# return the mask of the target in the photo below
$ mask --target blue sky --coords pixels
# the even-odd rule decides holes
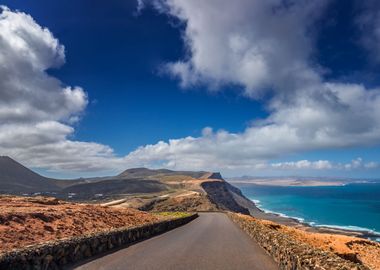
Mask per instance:
[[[137,1],[114,1],[112,5],[106,6],[100,1],[67,1],[60,3],[45,1],[28,2],[24,1],[3,1],[8,7],[29,13],[41,25],[47,27],[66,48],[66,63],[60,68],[49,71],[69,85],[81,85],[89,94],[90,105],[86,109],[85,116],[76,128],[75,138],[79,140],[88,140],[101,142],[113,147],[118,154],[124,155],[141,145],[188,135],[196,136],[200,135],[202,128],[211,125],[217,129],[222,128],[235,132],[241,131],[252,119],[265,115],[259,103],[242,97],[235,89],[214,94],[205,92],[205,88],[184,90],[178,87],[178,82],[158,74],[160,64],[183,57],[184,51],[179,29],[173,27],[167,17],[149,9],[136,16]]]
[[[60,80],[54,87],[56,106],[68,103],[62,113],[56,115],[44,107],[35,118],[25,116],[17,120],[12,120],[15,113],[4,115],[4,130],[18,130],[9,137],[0,137],[0,151],[47,175],[65,177],[110,174],[128,167],[142,166],[187,169],[219,170],[228,175],[318,175],[368,177],[378,177],[380,170],[380,154],[378,126],[380,115],[376,107],[379,103],[379,71],[377,29],[379,6],[374,0],[364,4],[354,0],[347,1],[327,0],[315,5],[307,1],[297,1],[288,5],[281,1],[273,1],[273,6],[255,1],[219,2],[212,0],[205,4],[199,1],[114,1],[106,4],[102,1],[0,1],[13,16],[2,16],[4,31],[14,25],[27,32],[40,33],[29,39],[14,31],[5,36],[6,41],[21,37],[39,59],[23,57],[20,61],[31,63],[40,61],[45,66],[34,75]],[[31,87],[26,90],[4,82],[5,92],[28,91],[35,97],[6,101],[2,104],[19,110],[32,109],[45,100],[39,86],[35,87],[19,73],[25,72],[22,64],[14,69],[5,68],[0,72]],[[60,100],[57,95],[67,86],[73,87],[68,99]],[[331,95],[337,103],[324,106],[326,97]],[[27,15],[34,21],[30,30],[25,23]],[[42,38],[43,27],[51,34],[47,40]],[[54,40],[64,47],[64,55],[60,54]],[[46,63],[42,50],[52,51]],[[25,140],[25,146],[19,148],[16,141]],[[299,115],[306,115],[300,123],[295,124]],[[276,139],[267,141],[266,131]],[[225,40],[232,41],[228,47],[221,45]],[[5,45],[0,44],[4,54],[8,56]],[[356,102],[353,95],[358,95],[361,102]],[[224,15],[224,10],[232,10],[229,15]],[[54,62],[57,57],[61,59],[59,65]],[[196,20],[203,17],[204,25]],[[43,91],[51,91],[49,85]]]

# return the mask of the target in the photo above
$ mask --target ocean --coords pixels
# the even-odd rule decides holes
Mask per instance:
[[[360,231],[368,231],[379,235],[374,240],[380,241],[380,183],[361,183],[359,184],[349,184],[342,186],[297,187],[262,186],[250,184],[234,184],[240,188],[244,195],[256,203],[257,206],[264,211],[278,214],[287,217],[291,217],[314,226],[323,226]]]

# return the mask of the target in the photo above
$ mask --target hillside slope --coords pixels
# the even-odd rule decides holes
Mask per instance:
[[[69,180],[61,180],[44,177],[36,173],[9,157],[5,156],[0,156],[0,194],[7,194],[20,195],[25,194],[32,195],[36,193],[48,195],[53,195],[59,198],[66,199],[73,198],[79,200],[88,200],[93,199],[100,195],[108,196],[120,194],[149,193],[156,192],[160,192],[168,189],[166,185],[157,181],[142,177],[154,174],[152,173],[147,173],[151,170],[145,169],[141,170],[137,169],[131,171],[139,172],[140,177],[130,177],[122,175],[106,177],[92,178],[84,178]]]
[[[9,157],[5,156],[0,156],[0,193],[7,193],[16,194],[36,192],[51,191],[56,191],[60,189],[55,183],[53,179],[46,178],[36,173],[17,162]]]
[[[97,181],[77,184],[66,187],[60,191],[60,194],[76,194],[76,198],[83,200],[88,200],[100,195],[105,196],[116,196],[124,194],[130,194],[151,193],[164,191],[168,189],[166,185],[154,180],[136,179],[108,179],[110,180]]]
[[[84,178],[72,180],[59,180],[44,177],[34,172],[8,157],[0,157],[0,193],[17,195],[24,194],[32,195],[36,193],[55,197],[66,200],[104,202],[116,200],[118,207],[133,207],[138,209],[156,211],[213,211],[226,210],[243,213],[249,213],[246,206],[251,202],[241,194],[240,190],[226,182],[219,173],[200,171],[175,171],[164,169],[155,170],[144,168],[137,168],[129,169],[115,176],[92,178]]]

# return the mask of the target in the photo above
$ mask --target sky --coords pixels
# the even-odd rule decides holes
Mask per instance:
[[[132,167],[166,168],[178,170],[196,170],[219,171],[226,176],[256,175],[261,176],[332,176],[380,178],[380,76],[380,5],[378,1],[298,0],[235,0],[117,0],[109,1],[85,0],[47,1],[0,0],[0,144],[0,155],[7,155],[47,176],[64,178],[115,174]]]

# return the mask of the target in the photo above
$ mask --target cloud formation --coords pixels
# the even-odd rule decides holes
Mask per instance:
[[[73,141],[68,139],[74,132],[73,123],[79,119],[88,102],[87,94],[82,88],[67,86],[47,73],[48,69],[60,67],[65,61],[65,52],[64,48],[48,29],[42,27],[35,22],[32,17],[24,13],[12,11],[5,7],[1,7],[0,20],[0,154],[11,156],[31,166],[60,170],[95,170],[114,168],[120,159],[115,158],[110,147],[95,143]]]
[[[275,163],[269,161],[291,154],[312,150],[349,147],[376,144],[380,138],[380,88],[366,89],[363,85],[324,81],[319,64],[312,61],[314,36],[313,24],[326,7],[327,1],[298,1],[290,3],[278,0],[265,1],[253,0],[217,0],[201,1],[173,0],[156,0],[150,3],[160,12],[176,18],[185,24],[183,38],[188,54],[185,58],[165,65],[165,71],[178,78],[182,87],[190,87],[197,84],[207,85],[212,91],[217,91],[228,85],[239,86],[248,98],[261,98],[266,104],[269,116],[253,123],[240,133],[233,133],[222,130],[214,131],[206,126],[201,136],[174,139],[140,147],[126,156],[119,158],[109,146],[93,142],[72,141],[74,130],[73,123],[79,120],[88,103],[87,93],[81,88],[68,86],[47,73],[48,69],[60,67],[66,61],[64,48],[48,29],[41,27],[30,15],[3,7],[0,18],[0,154],[12,156],[30,166],[65,171],[89,171],[120,170],[133,166],[165,167],[175,169],[228,171],[271,169],[355,169],[354,164],[338,165],[325,160]],[[355,168],[378,168],[378,164],[370,161]],[[139,6],[140,13],[146,4],[141,0]]]
[[[374,169],[379,168],[380,163],[374,162],[364,162],[361,157],[355,159],[348,163],[336,163],[326,160],[311,161],[307,160],[303,160],[292,162],[282,162],[267,164],[263,164],[262,167],[267,169],[292,170],[353,170]]]
[[[327,1],[297,1],[289,3],[281,0],[266,1],[246,0],[231,1],[227,0],[193,1],[179,0],[155,0],[154,7],[159,11],[177,19],[184,24],[183,40],[188,50],[188,54],[185,58],[168,64],[163,68],[178,79],[183,87],[190,87],[195,84],[208,85],[211,90],[218,91],[222,86],[233,84],[241,87],[244,94],[252,98],[259,98],[269,92],[271,99],[262,99],[267,102],[268,117],[254,123],[243,132],[234,134],[227,131],[207,132],[198,138],[188,137],[141,147],[130,155],[167,161],[167,165],[191,166],[203,168],[211,165],[220,168],[254,167],[264,161],[310,150],[329,149],[377,144],[380,138],[380,88],[366,89],[363,85],[324,81],[319,63],[312,61],[314,39],[313,24],[326,7]]]
[[[309,62],[309,57],[312,52],[312,37],[314,33],[310,30],[313,23],[323,11],[327,1],[297,1],[290,3],[281,0],[265,1],[238,0],[232,2],[227,0],[217,1],[156,0],[154,5],[156,9],[178,19],[186,24],[184,32],[184,42],[189,54],[183,59],[172,63],[168,63],[166,67],[170,73],[179,78],[182,86],[187,87],[196,84],[206,84],[215,90],[224,85],[235,84],[243,87],[247,95],[256,97],[263,91],[275,88],[275,91],[291,91],[299,87],[298,83],[306,86],[319,80],[318,75]]]
[[[57,119],[62,119],[66,121],[71,121],[73,116],[82,111],[85,107],[87,103],[87,98],[85,92],[79,87],[62,86],[60,81],[48,75],[45,71],[50,68],[57,68],[65,62],[64,48],[53,36],[49,30],[41,28],[31,17],[23,13],[15,13],[4,7],[0,17],[0,59],[1,63],[0,70],[0,123],[28,123],[36,121],[53,121]]]

